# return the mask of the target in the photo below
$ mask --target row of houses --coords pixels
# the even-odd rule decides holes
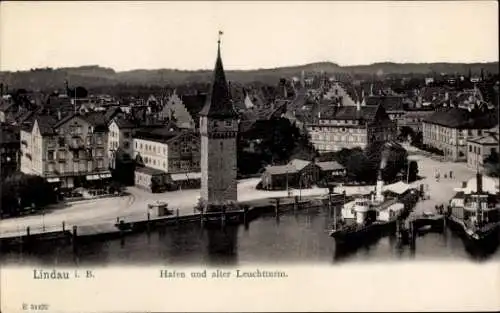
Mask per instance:
[[[200,163],[200,146],[199,137],[191,130],[183,130],[168,124],[137,125],[119,116],[107,121],[102,113],[95,112],[84,114],[76,113],[60,120],[49,115],[37,115],[30,127],[24,127],[20,132],[20,170],[25,173],[38,175],[45,178],[57,188],[68,189],[81,187],[88,188],[103,186],[112,178],[111,171],[116,166],[116,162],[125,160],[137,161],[135,184],[152,191],[165,185],[166,177],[172,182],[199,179]],[[164,180],[157,185],[158,177]],[[182,174],[179,178],[173,174]],[[192,173],[186,177],[186,173]]]

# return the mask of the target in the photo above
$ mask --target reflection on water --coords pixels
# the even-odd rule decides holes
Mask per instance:
[[[428,233],[418,237],[414,246],[404,245],[394,236],[376,237],[354,245],[337,245],[334,239],[328,236],[327,230],[331,222],[327,212],[319,210],[311,210],[307,212],[284,215],[277,219],[271,216],[261,218],[251,222],[249,226],[235,226],[204,228],[197,224],[183,225],[165,228],[155,232],[130,235],[122,239],[116,239],[99,242],[83,243],[74,251],[70,243],[55,244],[51,243],[39,244],[27,251],[19,248],[3,252],[0,258],[0,263],[60,265],[69,265],[152,264],[207,264],[228,265],[269,262],[273,263],[310,262],[330,263],[358,261],[372,261],[440,259],[470,259],[474,260],[499,259],[498,240],[483,247],[471,246],[462,238],[448,230],[443,233]]]

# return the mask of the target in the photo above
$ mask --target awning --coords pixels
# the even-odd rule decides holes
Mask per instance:
[[[105,173],[107,174],[100,174],[100,178],[104,178],[102,179],[106,178],[110,178],[113,176],[109,173]]]
[[[100,178],[99,175],[87,175],[86,178],[88,180],[96,180]]]
[[[190,173],[182,173],[170,174],[173,181],[178,181],[193,180],[200,179],[201,177],[201,173],[192,172]]]
[[[201,179],[201,172],[197,173],[187,173],[188,178],[191,179]]]
[[[407,191],[410,187],[409,185],[400,181],[391,185],[384,186],[383,189],[385,191],[389,191],[393,192],[397,194],[402,194]]]
[[[61,180],[57,177],[53,178],[47,178],[47,182],[51,183],[55,182],[59,182]]]
[[[176,174],[171,174],[171,179],[174,181],[180,181],[189,180],[189,176],[188,178],[187,173],[178,173]]]

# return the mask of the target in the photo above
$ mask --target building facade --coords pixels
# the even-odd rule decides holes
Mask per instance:
[[[238,124],[237,120],[238,116],[232,104],[220,54],[220,40],[219,43],[214,73],[214,80],[212,86],[212,91],[200,113],[201,157],[201,193],[200,198],[207,203],[206,210],[219,210],[218,206],[224,203],[237,201],[237,142]]]
[[[416,133],[423,131],[423,121],[435,112],[432,110],[409,110],[411,111],[406,111],[402,117],[398,122],[398,128],[400,129],[403,127],[408,127]]]
[[[349,149],[357,147],[364,148],[374,141],[386,141],[395,139],[397,134],[397,127],[395,122],[391,121],[384,109],[380,106],[358,106],[332,107],[320,112],[319,116],[313,123],[309,123],[306,127],[311,137],[311,141],[316,149],[320,152],[331,152],[338,151],[344,148]]]
[[[498,155],[499,149],[499,141],[498,132],[491,132],[485,131],[482,136],[475,137],[468,139],[467,144],[467,166],[472,169],[480,171],[484,170],[484,160],[493,153]]]
[[[21,130],[21,171],[28,174],[34,174],[46,178],[48,182],[52,183],[64,189],[83,187],[97,186],[109,180],[111,176],[109,169],[109,160],[107,152],[108,130],[105,121],[97,114],[82,115],[75,114],[61,120],[56,119],[50,116],[38,116],[30,129]]]
[[[145,166],[169,173],[175,173],[200,172],[200,139],[194,131],[186,130],[180,131],[164,128],[148,131],[137,131],[134,136],[133,143],[133,158],[140,157]]]
[[[115,169],[116,156],[117,152],[121,150],[123,156],[132,159],[133,153],[134,152],[133,145],[133,131],[136,125],[129,121],[125,119],[121,118],[117,118],[110,121],[108,128],[108,153],[110,161],[110,167]]]
[[[467,150],[468,148],[467,141],[472,138],[482,136],[484,131],[492,128],[497,125],[496,116],[493,112],[473,112],[467,109],[455,108],[447,108],[435,112],[424,120],[422,124],[423,138],[423,144],[436,148],[442,151],[445,158],[452,161],[459,162],[463,162],[467,161]]]

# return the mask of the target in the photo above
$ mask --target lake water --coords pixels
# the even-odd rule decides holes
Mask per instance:
[[[347,249],[337,246],[334,239],[328,235],[327,230],[331,220],[326,211],[319,209],[282,215],[279,220],[272,216],[262,217],[251,222],[247,228],[243,225],[223,228],[205,229],[196,224],[168,227],[154,232],[129,235],[124,238],[81,244],[74,253],[71,244],[59,245],[46,243],[37,246],[30,251],[23,251],[19,249],[3,252],[0,258],[1,264],[17,264],[62,265],[114,265],[169,264],[190,265],[200,264],[223,265],[243,265],[251,263],[305,263],[332,264],[340,262],[364,261],[421,260],[454,260],[467,259],[473,261],[500,260],[500,250],[497,245],[477,251],[470,250],[458,235],[448,230],[443,233],[428,233],[417,238],[415,247],[401,246],[395,237],[384,237],[372,240],[360,246]]]

